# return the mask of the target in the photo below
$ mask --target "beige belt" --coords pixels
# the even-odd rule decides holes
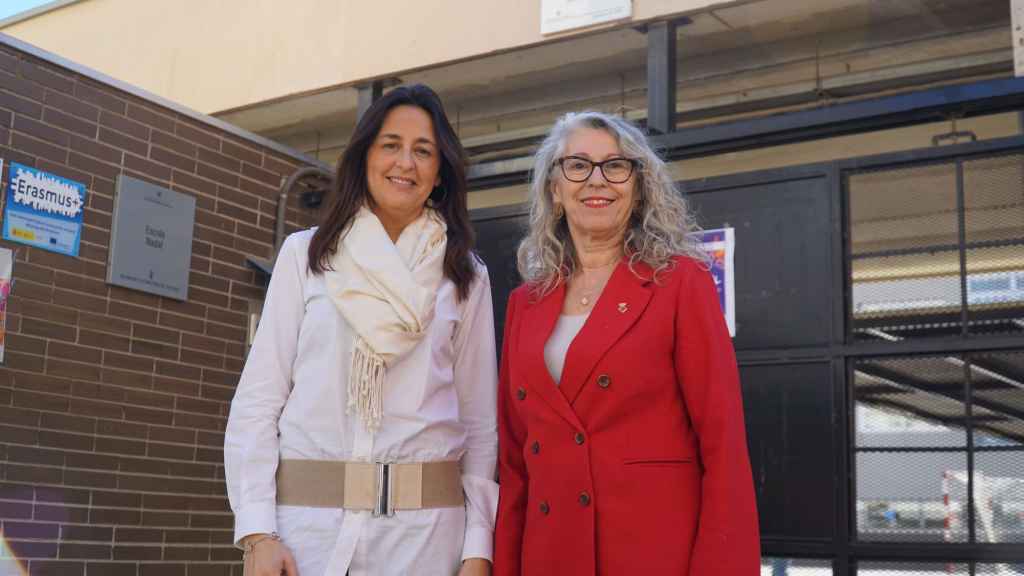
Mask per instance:
[[[353,510],[372,510],[374,516],[391,516],[395,510],[410,510],[464,506],[465,502],[461,481],[461,473],[458,461],[446,461],[415,463],[379,463],[289,459],[280,461],[277,472],[277,502],[281,505],[338,508]]]

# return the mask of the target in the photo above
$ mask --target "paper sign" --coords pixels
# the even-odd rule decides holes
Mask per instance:
[[[725,316],[730,336],[735,337],[736,332],[735,317],[734,255],[735,251],[735,237],[733,228],[722,228],[711,230],[705,230],[700,235],[702,246],[711,257],[711,272],[718,294],[721,307]]]
[[[4,214],[3,239],[71,256],[78,256],[84,210],[86,198],[86,188],[83,184],[13,162],[11,162]]]

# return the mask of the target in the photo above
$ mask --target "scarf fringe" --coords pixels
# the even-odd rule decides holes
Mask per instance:
[[[365,340],[359,337],[353,349],[352,360],[348,383],[348,412],[357,411],[366,429],[372,432],[379,428],[382,418],[382,407],[383,385],[386,367],[383,357],[373,351]]]

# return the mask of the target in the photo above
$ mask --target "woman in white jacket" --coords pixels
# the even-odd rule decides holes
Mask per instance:
[[[340,161],[330,204],[319,227],[290,235],[283,244],[270,281],[261,321],[230,410],[225,443],[226,480],[235,521],[235,541],[245,552],[245,574],[254,576],[469,575],[489,574],[497,494],[495,410],[496,374],[492,308],[487,270],[472,253],[473,237],[467,209],[464,153],[435,92],[423,85],[395,88],[373,104],[360,121]]]

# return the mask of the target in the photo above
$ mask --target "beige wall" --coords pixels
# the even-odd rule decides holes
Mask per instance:
[[[547,36],[540,35],[541,0],[375,0],[190,0],[158,1],[124,0],[85,0],[10,26],[0,31],[207,114],[295,94],[511,49],[581,34],[577,31]],[[633,0],[633,23],[730,3],[723,0]]]

